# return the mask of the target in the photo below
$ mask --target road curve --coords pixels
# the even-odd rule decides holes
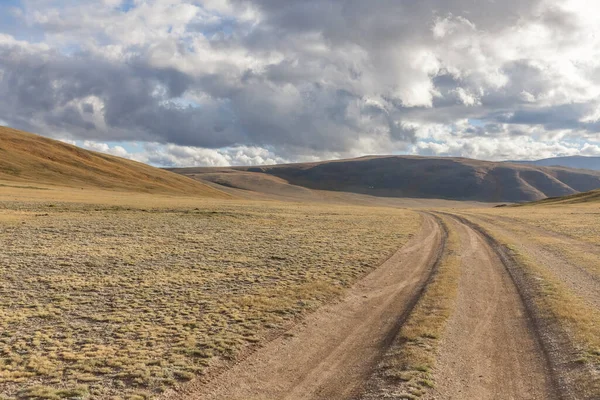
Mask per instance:
[[[600,274],[597,265],[592,270],[591,265],[585,265],[583,261],[569,259],[559,248],[554,248],[546,243],[558,242],[567,246],[574,252],[587,255],[591,258],[600,259],[600,246],[572,238],[563,234],[549,231],[530,225],[525,225],[516,220],[506,217],[495,216],[492,218],[487,216],[468,214],[468,219],[480,225],[485,224],[492,225],[495,231],[514,240],[519,251],[525,254],[546,268],[580,298],[589,305],[600,310]]]
[[[494,250],[483,235],[460,219],[451,217],[451,228],[457,232],[461,243],[461,270],[456,307],[449,321],[439,352],[434,375],[436,387],[426,398],[435,399],[545,399],[558,399],[546,359],[519,293],[506,268]]]
[[[420,231],[402,248],[383,264],[351,288],[340,302],[319,309],[284,335],[276,339],[207,383],[193,382],[177,393],[172,393],[162,398],[167,400],[184,399],[196,400],[223,399],[233,400],[284,399],[326,399],[333,400],[350,399],[368,378],[379,357],[389,344],[417,301],[441,257],[445,241],[445,232],[436,218],[428,214],[423,214],[423,223]]]

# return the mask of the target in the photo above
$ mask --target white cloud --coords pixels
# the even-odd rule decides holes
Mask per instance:
[[[149,144],[147,144],[142,152],[131,155],[133,159],[159,166],[170,167],[216,166],[249,165],[261,165],[281,163],[286,162],[286,160],[276,156],[268,150],[263,148],[242,146],[222,149],[209,149],[192,147],[188,146]]]
[[[124,147],[117,145],[113,146],[109,146],[109,145],[105,143],[97,142],[87,140],[83,142],[82,147],[89,150],[100,152],[120,157],[131,158],[132,156],[127,151]]]
[[[462,103],[466,106],[470,106],[481,105],[481,101],[480,100],[476,95],[472,94],[469,90],[465,90],[464,88],[460,87],[454,90],[457,94]]]
[[[524,90],[520,93],[520,97],[523,101],[531,103],[536,101],[534,100],[536,100],[534,95]]]
[[[540,159],[558,156],[576,155],[581,153],[590,154],[596,149],[592,147],[582,147],[568,146],[557,142],[551,143],[535,141],[525,137],[516,139],[500,138],[487,139],[483,138],[473,138],[469,139],[453,138],[441,144],[428,142],[420,142],[415,146],[414,153],[419,154],[442,156],[446,156],[450,155],[471,158],[500,161],[507,160],[534,159]]]
[[[596,144],[592,144],[586,143],[585,144],[581,149],[580,153],[581,155],[590,156],[600,156],[600,145]]]
[[[77,141],[66,138],[65,138],[58,137],[54,139],[61,141],[61,142],[73,145],[77,145]]]
[[[221,149],[210,149],[187,146],[180,146],[172,144],[148,143],[141,145],[137,143],[129,143],[128,147],[133,149],[128,151],[121,145],[112,145],[102,142],[86,140],[80,143],[67,139],[59,139],[64,142],[75,145],[79,145],[83,148],[116,156],[130,159],[162,167],[226,166],[239,165],[267,165],[287,162],[287,160],[277,156],[267,149],[258,147],[239,146]]]
[[[465,18],[461,16],[455,17],[451,14],[444,18],[437,17],[432,29],[434,38],[438,40],[443,39],[448,36],[460,32],[476,32],[476,26],[472,22]]]

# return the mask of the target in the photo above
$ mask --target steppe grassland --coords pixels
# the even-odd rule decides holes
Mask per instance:
[[[0,398],[61,398],[80,397],[149,399],[167,388],[204,373],[217,359],[234,359],[240,351],[281,330],[304,313],[332,299],[402,245],[419,228],[420,215],[406,210],[340,206],[203,200],[162,196],[127,195],[116,192],[18,188],[0,188],[0,332]]]

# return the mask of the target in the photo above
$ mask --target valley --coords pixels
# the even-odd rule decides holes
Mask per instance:
[[[18,158],[22,173],[0,179],[0,317],[0,399],[363,399],[494,399],[501,392],[508,398],[547,399],[597,399],[600,395],[600,331],[599,204],[597,190],[519,205],[486,201],[388,196],[296,185],[276,174],[237,169],[197,170],[188,177],[132,163],[128,180],[140,173],[160,178],[127,188],[104,180],[105,174],[78,161],[77,170],[94,176],[75,185],[71,175],[46,171],[39,180],[32,176],[37,159]],[[591,186],[596,174],[578,175],[577,182]],[[94,160],[95,154],[81,150],[81,160]],[[56,170],[64,167],[64,160],[53,156]]]

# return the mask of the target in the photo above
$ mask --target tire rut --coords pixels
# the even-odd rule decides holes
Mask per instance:
[[[322,307],[284,335],[276,339],[207,383],[193,382],[179,392],[166,395],[162,399],[226,399],[230,400],[287,399],[313,399],[346,400],[357,394],[370,376],[376,363],[394,338],[422,294],[442,256],[446,236],[438,218],[423,212],[423,223],[420,232],[383,264],[352,287],[340,302]]]
[[[462,265],[456,309],[448,323],[447,331],[442,341],[434,374],[436,388],[426,397],[432,399],[496,399],[500,395],[506,399],[561,399],[557,383],[532,313],[514,277],[505,255],[501,251],[499,245],[483,230],[466,219],[452,214],[442,213],[450,218],[460,237]]]

